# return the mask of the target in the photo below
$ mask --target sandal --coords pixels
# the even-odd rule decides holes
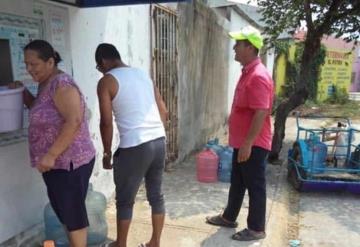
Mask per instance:
[[[113,242],[108,242],[101,245],[101,247],[111,247],[116,246],[116,242],[115,241]]]
[[[210,216],[206,217],[206,223],[213,225],[225,227],[231,228],[235,228],[239,225],[238,224],[237,222],[232,222],[224,220],[224,219],[221,215],[217,215],[215,216]]]
[[[259,240],[265,238],[266,236],[265,232],[257,232],[246,228],[232,235],[232,239],[234,240],[241,241],[248,241]]]

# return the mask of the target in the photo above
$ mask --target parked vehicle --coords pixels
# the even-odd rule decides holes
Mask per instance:
[[[350,119],[339,117],[324,117],[320,116],[316,117],[297,117],[297,137],[291,149],[288,150],[288,181],[299,191],[326,190],[334,191],[335,190],[346,190],[355,193],[360,193],[360,139],[354,136],[360,136],[360,130],[352,127]],[[337,127],[327,127],[322,125],[325,121],[338,122]],[[307,122],[307,126],[302,123]]]

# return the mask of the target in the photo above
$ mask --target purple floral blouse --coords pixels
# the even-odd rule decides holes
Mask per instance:
[[[62,87],[74,87],[78,89],[81,96],[81,106],[84,113],[81,126],[74,139],[71,145],[56,159],[54,169],[61,169],[70,170],[70,163],[73,163],[73,170],[90,162],[95,157],[95,149],[91,140],[88,126],[85,114],[85,101],[78,87],[72,78],[68,74],[62,73],[55,76],[43,90],[37,96],[29,112],[29,126],[28,130],[29,134],[29,144],[31,163],[32,167],[35,167],[38,161],[46,154],[48,150],[55,141],[61,130],[64,123],[64,120],[57,109],[53,100],[53,97],[57,88]]]

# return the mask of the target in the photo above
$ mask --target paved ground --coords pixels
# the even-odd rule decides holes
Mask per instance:
[[[281,211],[281,203],[278,198],[281,181],[281,166],[268,166],[268,196],[267,205],[268,209],[267,222],[269,230],[267,239],[262,241],[256,241],[248,243],[241,243],[230,239],[230,236],[235,233],[235,229],[226,229],[208,225],[204,220],[207,215],[212,215],[221,212],[226,203],[229,184],[220,182],[207,184],[196,182],[195,161],[193,157],[181,164],[178,169],[170,173],[166,173],[164,181],[164,190],[166,198],[167,218],[162,240],[162,246],[185,247],[195,247],[199,246],[206,247],[256,246],[284,246],[285,238],[285,234],[280,234],[281,228],[285,229],[286,223],[275,230],[270,222],[275,221],[280,223],[282,216],[277,216]],[[129,235],[129,247],[136,246],[140,243],[145,241],[149,238],[151,233],[150,210],[145,198],[143,186],[139,192],[135,207],[134,218]],[[107,211],[107,216],[109,224],[109,238],[114,239],[116,235],[115,220],[116,210],[113,202],[111,202]],[[239,217],[239,230],[245,227],[246,216],[248,208],[248,202],[246,198]]]
[[[301,195],[299,209],[300,209],[299,218],[299,223],[300,227],[299,232],[299,238],[302,242],[302,246],[325,247],[336,247],[340,246],[353,247],[360,247],[360,219],[359,215],[360,211],[359,202],[360,197],[358,196],[346,193],[317,193],[306,193]]]
[[[240,243],[229,238],[236,230],[214,227],[204,223],[205,216],[220,213],[226,203],[228,188],[228,184],[220,183],[204,184],[196,181],[195,160],[191,158],[185,162],[179,165],[176,170],[165,175],[164,186],[166,198],[167,218],[162,241],[162,246],[187,247],[221,247],[244,246],[269,246],[276,247],[289,246],[288,240],[299,240],[304,247],[317,246],[332,247],[342,246],[351,247],[360,246],[360,237],[359,196],[347,193],[316,192],[300,193],[293,190],[286,180],[286,162],[281,166],[269,165],[267,169],[268,186],[267,215],[267,236],[266,240],[247,243]],[[142,188],[139,193],[135,207],[134,219],[129,236],[129,246],[133,247],[149,238],[151,232],[150,211]],[[285,143],[282,154],[282,158],[286,158],[286,152],[296,138],[296,126],[294,118],[290,118],[287,123],[287,129]],[[109,206],[107,213],[109,224],[109,237],[115,239],[115,210],[113,201]],[[239,230],[245,226],[248,203],[246,198],[239,217]]]
[[[286,180],[286,162],[281,166],[268,165],[267,170],[268,193],[267,204],[267,238],[261,241],[243,243],[231,240],[230,236],[235,233],[235,229],[226,229],[205,224],[205,216],[221,212],[227,200],[228,184],[224,183],[216,183],[206,184],[197,182],[194,156],[178,165],[174,171],[165,174],[164,183],[164,190],[166,198],[167,216],[165,227],[162,239],[162,247],[220,247],[253,246],[284,247],[289,246],[288,240],[299,240],[302,247],[341,247],[360,247],[360,229],[359,202],[360,196],[347,193],[340,193],[318,192],[299,193],[293,190]],[[135,206],[133,223],[129,235],[129,247],[135,247],[149,238],[151,233],[150,210],[145,198],[144,188],[142,187],[139,192]],[[294,118],[288,118],[285,143],[281,156],[286,160],[286,152],[296,138],[296,126]],[[109,239],[115,239],[116,233],[116,212],[114,202],[110,200],[106,214],[109,227]],[[246,226],[246,218],[248,207],[248,201],[246,197],[239,218],[239,230]]]

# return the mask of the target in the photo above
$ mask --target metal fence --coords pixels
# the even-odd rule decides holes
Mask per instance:
[[[152,15],[153,19],[152,28],[152,52],[153,50],[152,59],[152,71],[153,79],[159,90],[166,104],[166,106],[169,112],[169,120],[166,124],[167,144],[167,164],[175,160],[178,156],[178,89],[177,91],[178,83],[177,54],[177,17],[176,12],[158,5],[152,7]]]

